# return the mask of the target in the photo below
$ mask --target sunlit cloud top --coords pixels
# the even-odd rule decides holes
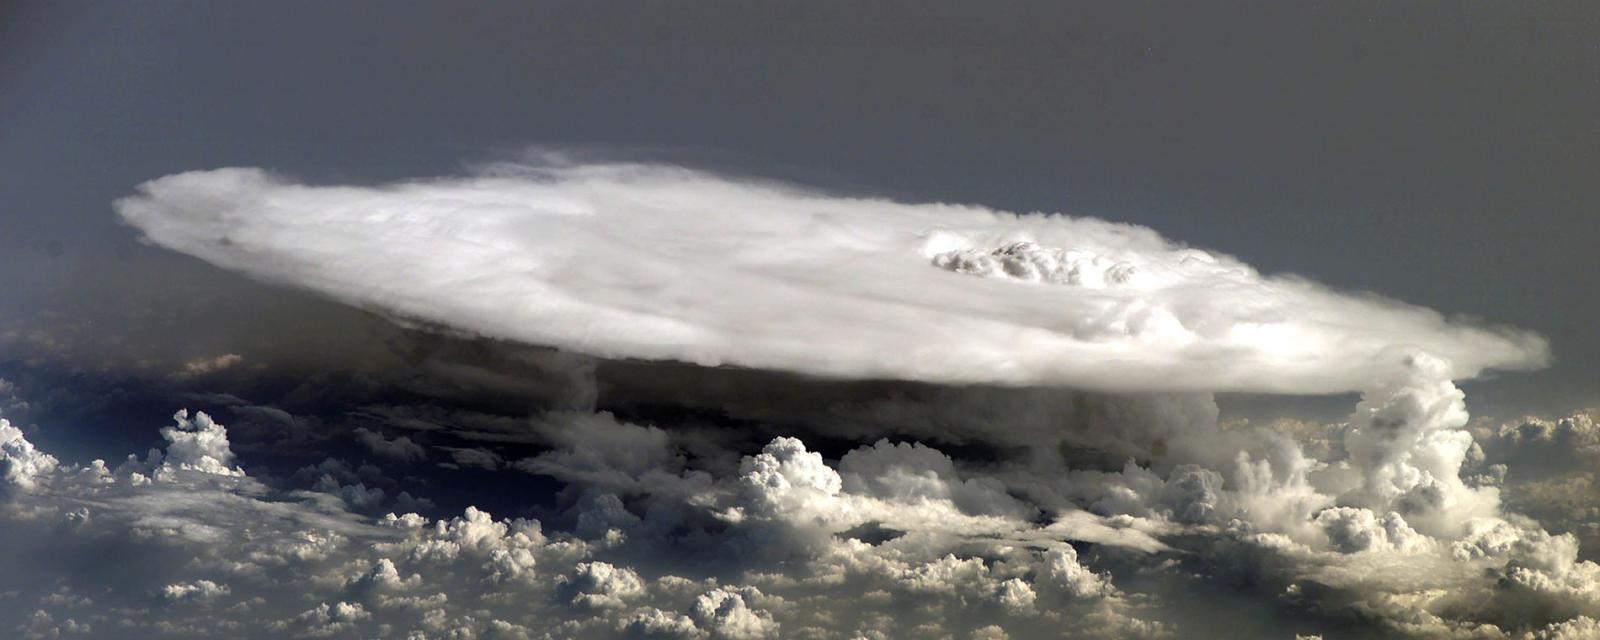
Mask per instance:
[[[1321,393],[1365,389],[1419,351],[1443,358],[1456,379],[1476,376],[1487,370],[1539,368],[1548,358],[1545,340],[1529,332],[1449,319],[1431,310],[1371,295],[1338,292],[1294,276],[1265,276],[1233,257],[1183,246],[1147,228],[1067,215],[1017,214],[978,207],[847,197],[661,165],[563,164],[496,168],[479,174],[372,186],[315,186],[248,167],[191,172],[154,179],[115,204],[121,216],[154,243],[263,280],[299,287],[388,314],[487,336],[614,357],[773,369],[838,378],[894,378],[935,382],[1065,386],[1112,391],[1237,391]]]

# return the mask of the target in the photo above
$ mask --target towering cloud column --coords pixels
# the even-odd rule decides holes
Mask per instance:
[[[1464,524],[1470,518],[1498,515],[1499,495],[1494,487],[1468,487],[1459,475],[1474,440],[1464,428],[1468,420],[1463,393],[1453,384],[1450,362],[1422,353],[1412,353],[1403,357],[1403,367],[1389,378],[1363,393],[1345,437],[1350,475],[1344,481],[1348,487],[1338,496],[1342,504],[1364,507],[1380,513],[1395,511],[1423,532],[1439,537],[1458,537]]]

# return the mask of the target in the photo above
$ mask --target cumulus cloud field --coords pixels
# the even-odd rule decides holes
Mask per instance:
[[[496,166],[470,175],[373,186],[313,185],[258,169],[216,169],[156,178],[115,204],[118,214],[153,243],[247,275],[371,310],[456,345],[410,368],[308,380],[289,391],[249,398],[197,391],[244,375],[248,355],[226,354],[187,363],[165,382],[253,427],[233,430],[209,413],[179,411],[151,451],[116,462],[65,460],[35,444],[53,427],[0,421],[0,623],[21,637],[646,638],[1593,638],[1600,634],[1600,499],[1594,483],[1600,440],[1592,412],[1494,422],[1472,419],[1459,380],[1545,365],[1550,351],[1539,335],[1254,269],[1234,258],[1171,241],[1149,229],[1086,218],[852,197],[662,165],[546,163]],[[1358,394],[1345,420],[1223,421],[1216,393]]]

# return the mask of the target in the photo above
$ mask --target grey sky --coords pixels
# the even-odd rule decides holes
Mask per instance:
[[[1016,637],[1597,637],[1600,629],[1600,250],[1600,5],[1592,2],[806,2],[0,1],[0,637]],[[1268,277],[1124,226],[834,196],[842,194],[1096,216],[1239,257]],[[1540,340],[1475,328],[1499,322],[1549,337],[1551,369],[1455,383],[1465,366],[1510,367],[1543,360]],[[1450,320],[1365,297],[1365,291],[1443,311]],[[704,168],[705,173],[609,164],[620,159]],[[397,188],[317,188],[438,177]],[[778,189],[745,176],[791,181],[826,193]],[[1358,389],[1361,397],[1269,394]],[[256,283],[241,273],[330,295]]]
[[[978,202],[1007,209],[1062,211],[1146,224],[1174,238],[1232,253],[1267,271],[1294,271],[1336,286],[1371,290],[1419,304],[1534,329],[1550,337],[1557,362],[1552,370],[1469,386],[1473,407],[1560,410],[1600,402],[1600,300],[1591,281],[1600,271],[1600,44],[1600,10],[1586,3],[1419,5],[1348,3],[1324,6],[1235,3],[1224,9],[1169,3],[1067,8],[1052,3],[969,6],[940,3],[652,3],[626,7],[573,1],[462,12],[448,4],[134,3],[10,3],[0,10],[0,280],[6,287],[5,315],[92,308],[110,326],[140,304],[176,298],[231,301],[230,324],[286,303],[324,315],[336,311],[254,287],[216,298],[239,281],[197,263],[133,245],[133,232],[118,226],[108,204],[143,180],[182,170],[232,165],[266,166],[320,183],[436,175],[532,145],[597,148],[906,199]],[[172,312],[172,323],[198,322],[207,302]]]

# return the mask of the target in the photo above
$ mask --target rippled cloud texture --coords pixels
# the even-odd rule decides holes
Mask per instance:
[[[1496,423],[1472,420],[1457,382],[1488,371],[1540,367],[1548,357],[1541,337],[1283,276],[1264,276],[1235,259],[1168,242],[1151,230],[1097,220],[836,196],[660,165],[499,166],[476,175],[371,187],[310,186],[251,168],[185,173],[148,182],[116,210],[154,243],[269,281],[303,288],[447,334],[448,355],[354,376],[323,375],[249,398],[200,391],[245,375],[246,353],[199,360],[166,378],[189,401],[226,410],[250,428],[227,428],[207,413],[179,412],[152,451],[115,464],[65,461],[34,443],[52,427],[0,421],[1,623],[23,637],[752,638],[1591,638],[1600,632],[1600,565],[1594,564],[1600,432],[1590,412]],[[1344,421],[1221,421],[1214,392],[1360,393]],[[1,407],[26,407],[23,387],[0,381]]]

